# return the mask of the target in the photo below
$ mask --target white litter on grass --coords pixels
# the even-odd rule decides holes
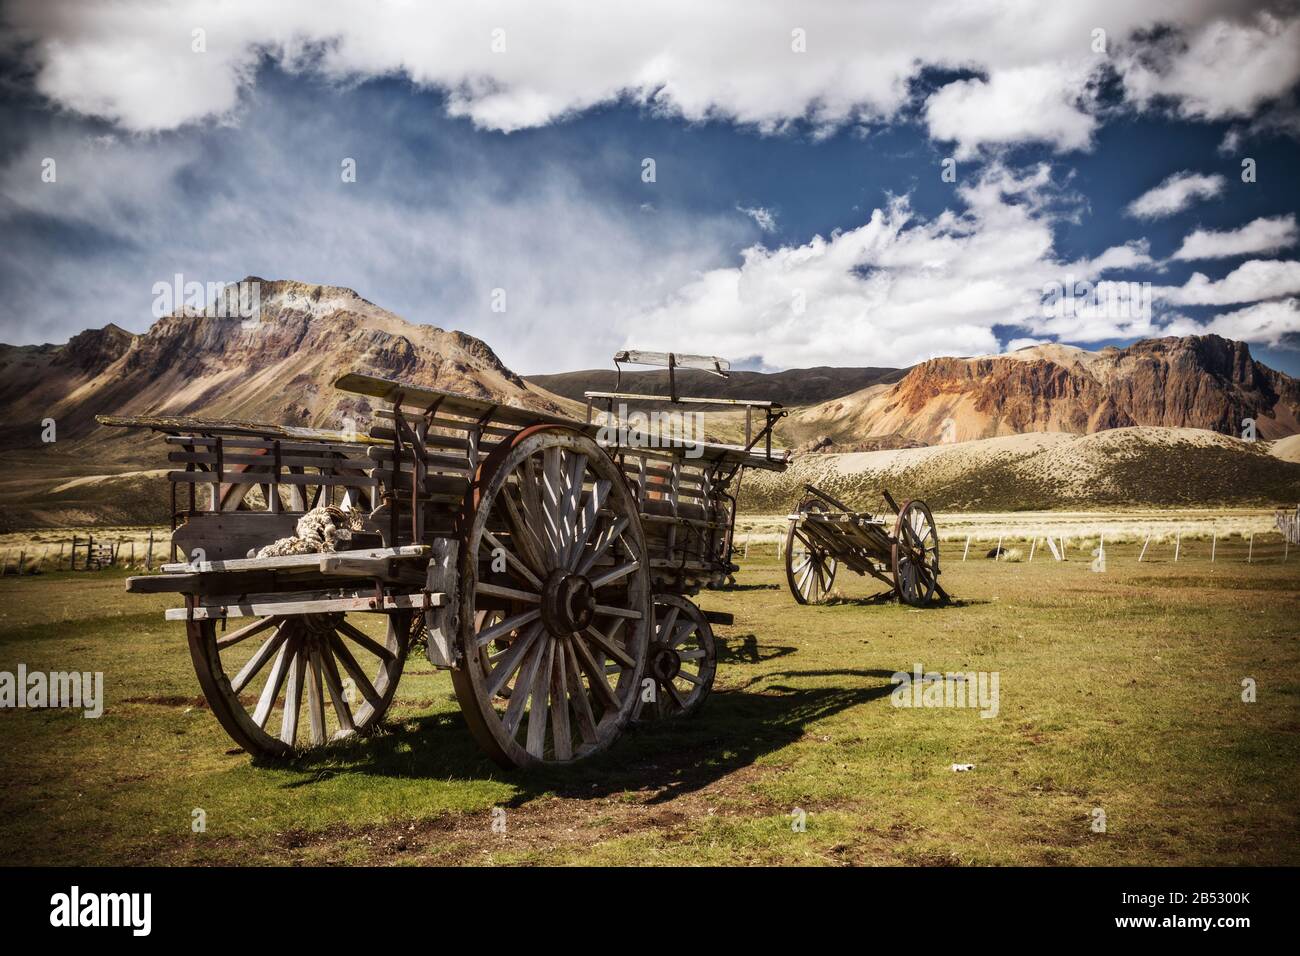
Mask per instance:
[[[954,763],[951,768],[953,772],[965,772],[972,771],[976,765],[972,764],[962,764]]]

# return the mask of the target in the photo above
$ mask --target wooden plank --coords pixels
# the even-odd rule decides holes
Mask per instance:
[[[325,441],[349,444],[370,444],[366,436],[354,436],[336,431],[230,419],[206,419],[186,417],[96,415],[96,420],[99,424],[111,427],[141,427],[174,434],[185,432],[195,432],[216,435],[237,435],[272,438]]]
[[[423,608],[424,593],[386,595],[382,606],[371,606],[378,600],[373,597],[357,597],[308,600],[292,600],[293,595],[286,595],[286,600],[274,600],[270,595],[255,602],[200,606],[193,609],[193,620],[216,620],[225,618],[256,617],[271,615],[284,616],[321,613],[383,611]],[[184,621],[190,619],[190,611],[186,608],[173,608],[165,611],[165,620]],[[429,594],[430,606],[439,606],[448,598],[444,593]]]
[[[673,353],[626,349],[616,353],[612,358],[615,363],[633,364],[663,367],[668,367],[670,363],[676,367],[698,369],[720,374],[729,371],[731,366],[729,360],[717,356],[681,353]]]
[[[335,388],[391,402],[398,399],[406,406],[428,408],[436,405],[440,413],[459,415],[489,423],[525,426],[536,424],[557,424],[583,433],[595,439],[603,432],[600,426],[557,415],[479,400],[454,393],[411,385],[359,373],[349,373],[335,380]],[[785,470],[787,452],[774,452],[773,459],[767,459],[760,453],[748,451],[738,446],[715,443],[691,443],[656,440],[656,451],[665,457],[685,458],[699,451],[698,462],[722,462],[777,471]],[[621,446],[605,443],[609,449],[616,450]],[[636,436],[648,442],[650,436]],[[635,453],[641,453],[642,448],[634,448]]]
[[[127,593],[145,594],[177,592],[182,593],[192,590],[200,581],[198,573],[172,573],[127,577],[126,588]]]
[[[781,409],[782,405],[773,401],[740,399],[678,396],[675,402],[667,395],[597,391],[584,391],[584,397],[588,399],[613,399],[634,401],[727,406],[742,406],[762,408]]]
[[[205,573],[229,571],[264,570],[274,570],[300,568],[316,568],[327,558],[382,560],[411,560],[427,556],[430,548],[423,545],[410,545],[394,548],[382,548],[312,553],[261,558],[203,561],[193,564],[169,564],[162,567],[162,572],[194,572]]]

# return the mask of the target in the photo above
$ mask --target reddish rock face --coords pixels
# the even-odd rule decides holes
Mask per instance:
[[[961,399],[978,414],[961,437],[967,439],[1016,432],[1052,430],[1085,433],[1134,425],[1202,428],[1239,436],[1244,418],[1254,418],[1259,438],[1277,438],[1300,431],[1300,383],[1252,359],[1247,344],[1211,335],[1144,340],[1123,349],[1108,348],[1096,353],[1081,352],[1070,361],[1045,357],[996,356],[972,359],[939,358],[918,365],[879,401],[885,414],[902,410],[928,433],[903,432],[935,442],[927,411],[938,403]]]

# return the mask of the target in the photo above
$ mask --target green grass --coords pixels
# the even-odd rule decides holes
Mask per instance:
[[[1300,654],[1296,620],[1300,558],[1267,551],[1247,566],[1244,544],[1220,542],[1219,559],[1135,562],[1137,546],[1108,546],[1108,573],[1091,574],[1081,552],[1067,563],[960,561],[960,547],[945,548],[945,584],[959,605],[927,611],[868,601],[873,584],[845,574],[842,600],[817,608],[794,604],[772,551],[753,548],[735,590],[704,594],[704,607],[735,612],[735,625],[717,629],[725,648],[713,697],[693,721],[638,728],[590,764],[538,775],[504,772],[480,756],[462,723],[448,677],[420,658],[409,662],[387,733],[290,764],[255,765],[228,740],[201,701],[180,628],[161,619],[172,598],[127,596],[117,572],[0,578],[0,669],[104,671],[107,703],[98,721],[67,711],[0,710],[0,863],[362,863],[1299,864]],[[974,710],[894,708],[889,675],[920,662],[926,669],[1000,672],[1000,714],[985,720]],[[1258,702],[1240,701],[1243,677],[1257,680]],[[1107,833],[1091,832],[1093,808],[1106,811]],[[206,833],[191,832],[193,809],[206,811]],[[492,830],[492,808],[505,807],[505,833]],[[806,833],[790,828],[795,807],[807,813]],[[973,763],[972,773],[953,773],[952,763]]]

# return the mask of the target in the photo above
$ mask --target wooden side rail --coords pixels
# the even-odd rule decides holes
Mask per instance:
[[[303,569],[327,573],[326,564],[331,568],[345,568],[351,561],[384,562],[391,560],[417,560],[427,558],[430,552],[429,546],[418,545],[393,548],[381,548],[300,554],[261,558],[250,558],[169,564],[163,565],[161,569],[164,573],[208,573],[232,571],[258,571]],[[128,580],[148,580],[148,576]]]

